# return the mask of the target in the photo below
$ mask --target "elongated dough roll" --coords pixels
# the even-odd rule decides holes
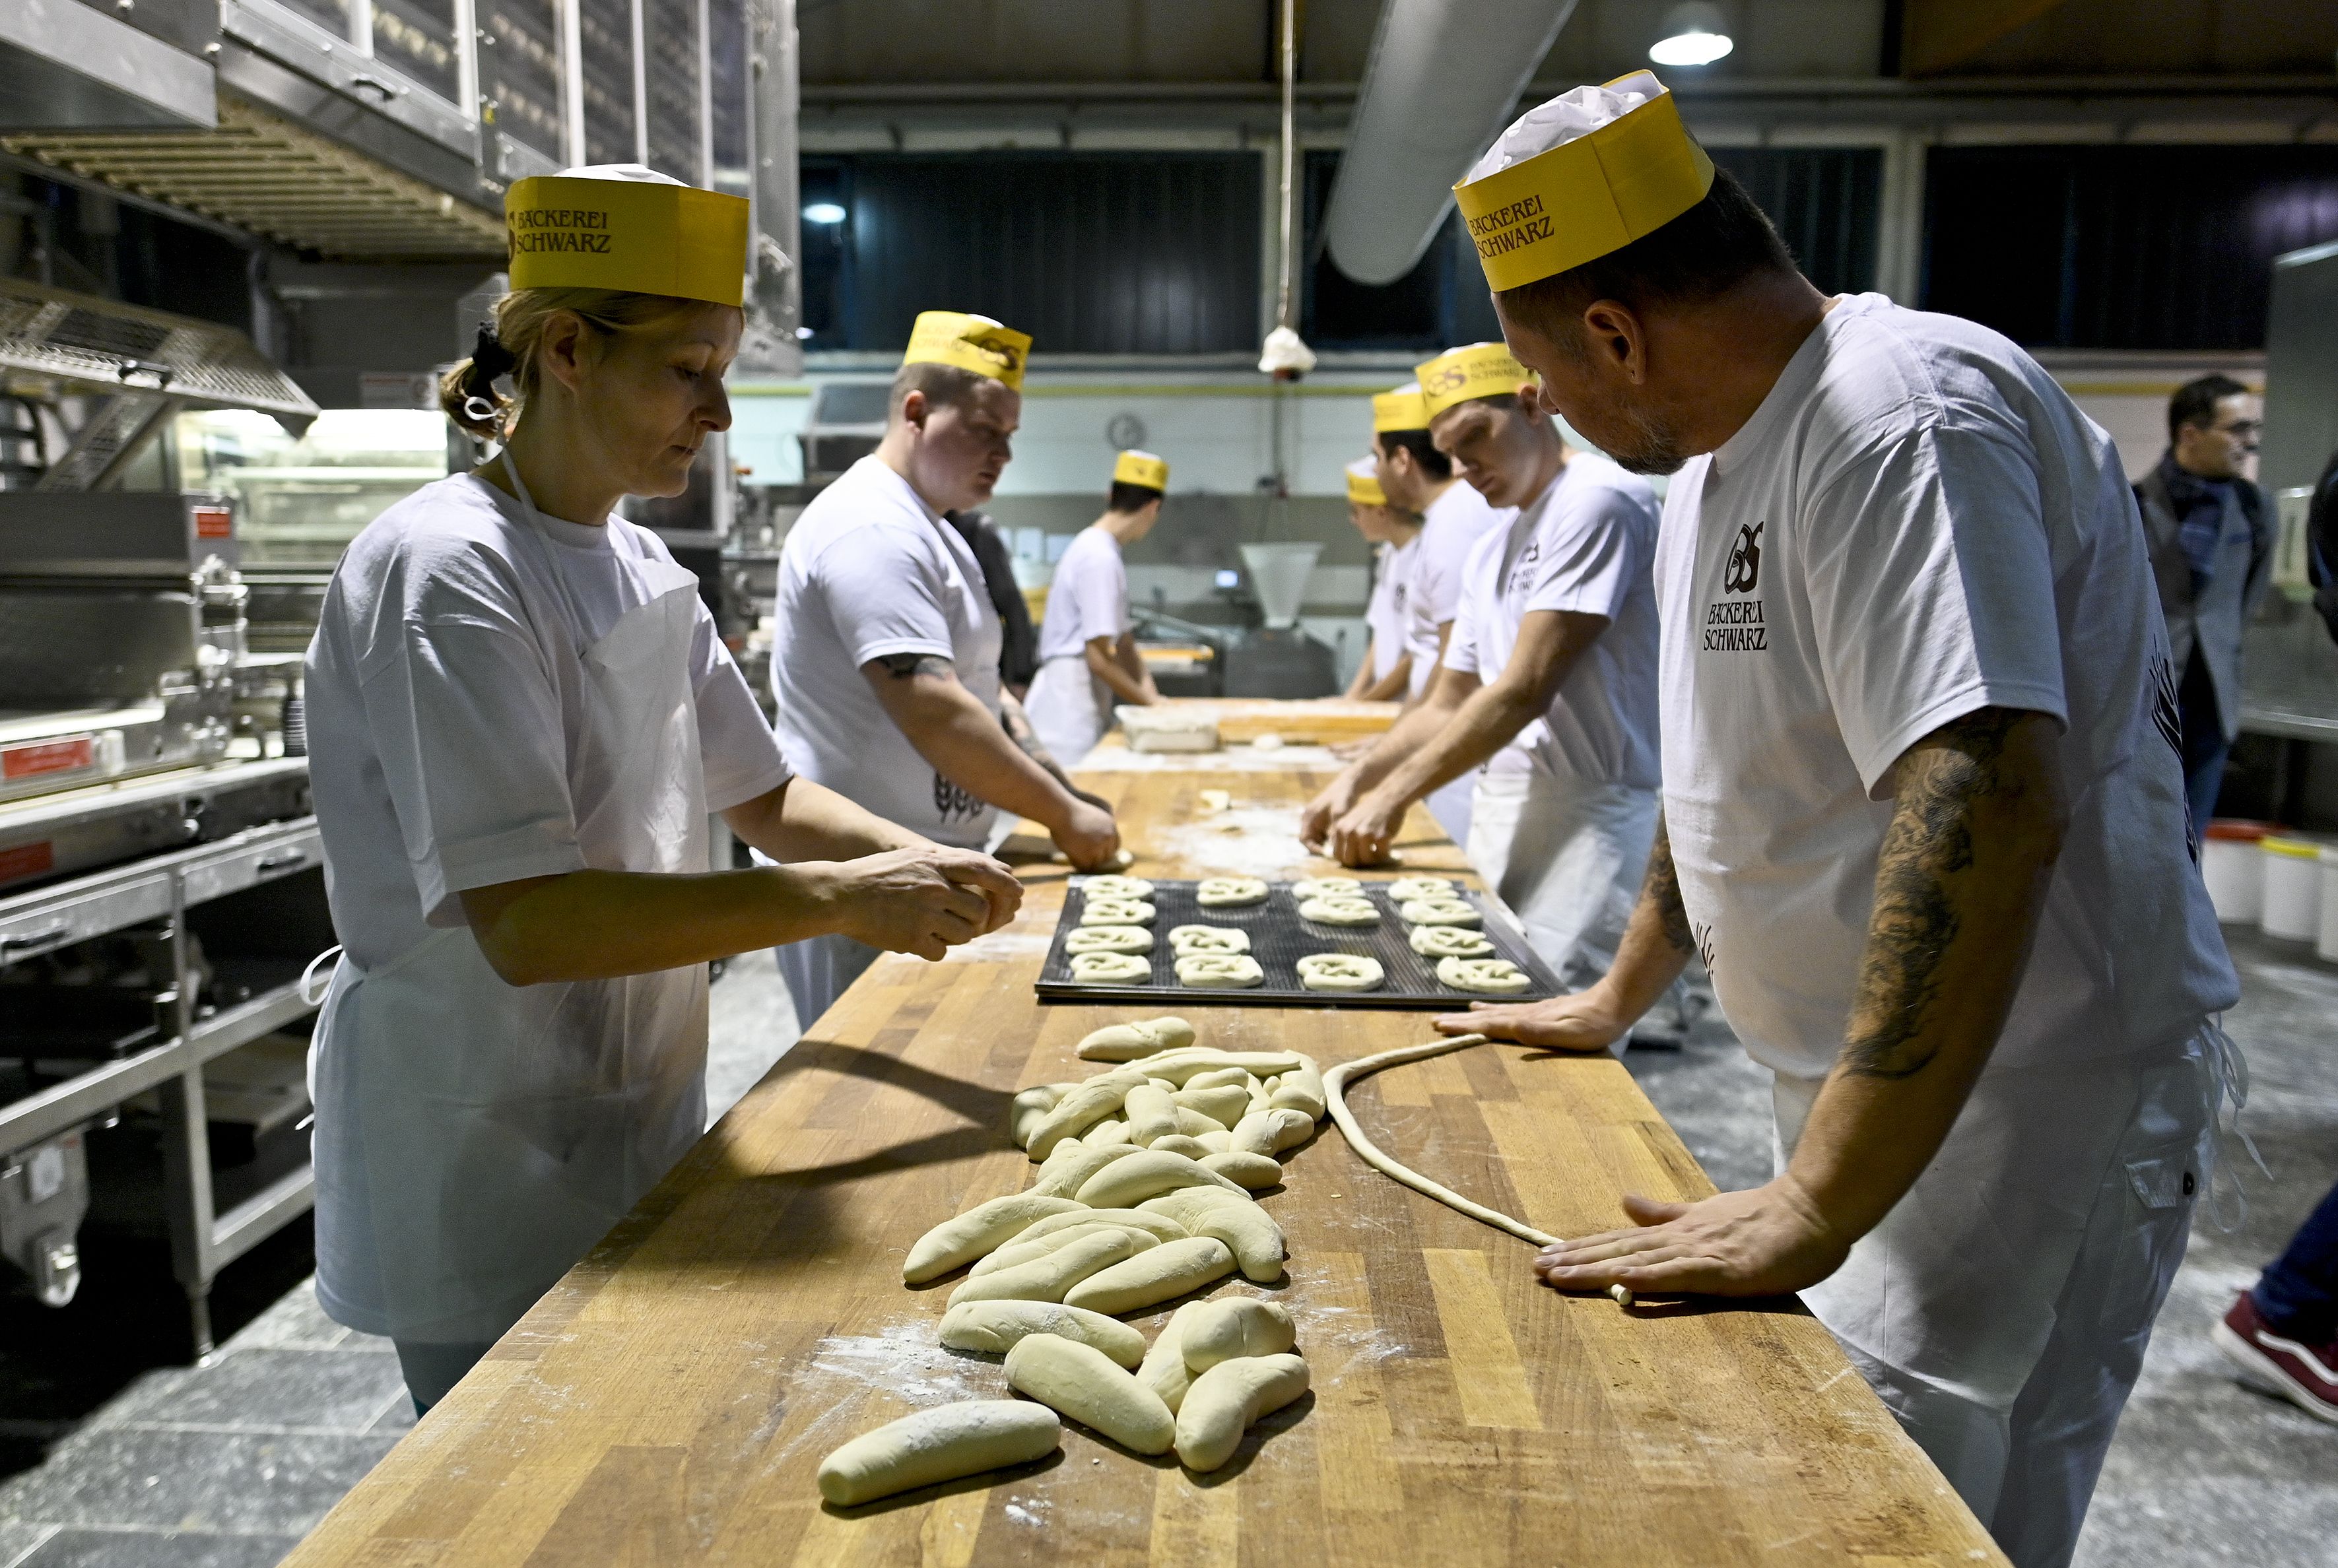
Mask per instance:
[[[1092,1208],[1137,1208],[1144,1200],[1184,1186],[1214,1186],[1240,1195],[1238,1185],[1187,1157],[1164,1151],[1149,1150],[1105,1167],[1080,1189],[1076,1200]]]
[[[1110,1062],[1131,1062],[1163,1052],[1190,1047],[1195,1040],[1195,1031],[1188,1022],[1173,1014],[1154,1019],[1105,1025],[1083,1037],[1076,1048],[1076,1054],[1086,1060]],[[1151,933],[1144,933],[1147,951],[1151,946]]]
[[[1062,1139],[1081,1135],[1090,1127],[1119,1112],[1128,1089],[1144,1082],[1144,1074],[1124,1068],[1086,1080],[1064,1097],[1034,1129],[1027,1152],[1034,1161],[1045,1161]]]
[[[1280,1162],[1270,1156],[1244,1152],[1213,1152],[1200,1161],[1203,1167],[1227,1178],[1250,1192],[1278,1185],[1282,1181],[1282,1168]]]
[[[1311,1059],[1284,1075],[1269,1098],[1270,1108],[1298,1110],[1311,1121],[1321,1120],[1325,1113],[1327,1103],[1321,1073]]]
[[[1138,1310],[1199,1289],[1234,1270],[1235,1258],[1225,1243],[1210,1236],[1198,1236],[1166,1243],[1084,1277],[1066,1292],[1065,1301],[1109,1315]]]
[[[1249,1098],[1247,1088],[1233,1084],[1223,1084],[1218,1087],[1196,1090],[1190,1086],[1172,1095],[1174,1103],[1207,1118],[1223,1129],[1230,1131],[1248,1111]]]
[[[1173,1414],[1178,1410],[1194,1376],[1186,1364],[1182,1347],[1183,1328],[1209,1303],[1194,1300],[1178,1308],[1158,1334],[1153,1346],[1146,1351],[1136,1374],[1139,1380],[1161,1397]]]
[[[1275,1155],[1306,1142],[1315,1127],[1315,1119],[1299,1109],[1269,1105],[1269,1109],[1248,1115],[1233,1130],[1232,1145],[1234,1152]]]
[[[1068,1142],[1058,1146],[1061,1152],[1046,1161],[1029,1191],[1033,1195],[1069,1198],[1092,1176],[1114,1161],[1139,1152],[1135,1145],[1127,1143],[1086,1144],[1079,1142]]]
[[[1181,1348],[1189,1369],[1196,1375],[1219,1363],[1243,1357],[1261,1357],[1292,1351],[1297,1343],[1296,1325],[1289,1310],[1278,1304],[1243,1296],[1203,1302],[1181,1338]]]
[[[1156,1140],[1181,1132],[1174,1104],[1169,1092],[1148,1083],[1130,1088],[1125,1098],[1124,1111],[1128,1122],[1130,1142],[1149,1148]]]
[[[1114,1226],[1016,1267],[967,1279],[952,1292],[948,1304],[954,1307],[964,1301],[1003,1299],[1062,1301],[1070,1289],[1091,1275],[1130,1258],[1143,1246],[1135,1231]]]
[[[1007,1354],[1005,1367],[1010,1387],[1137,1453],[1151,1455],[1167,1452],[1174,1442],[1175,1418],[1158,1396],[1101,1351],[1085,1343],[1049,1333],[1024,1337]]]
[[[939,1327],[939,1343],[950,1348],[1003,1355],[1022,1339],[1036,1333],[1056,1335],[1093,1347],[1121,1366],[1134,1368],[1147,1350],[1142,1334],[1134,1328],[1105,1315],[1056,1303],[1008,1300],[970,1301],[948,1309]]]
[[[1146,1200],[1145,1208],[1183,1223],[1195,1236],[1217,1239],[1231,1250],[1246,1278],[1259,1283],[1269,1283],[1282,1276],[1286,1242],[1282,1229],[1266,1210],[1245,1194],[1235,1196],[1213,1189],[1191,1188]]]
[[[1198,1162],[1215,1152],[1197,1138],[1180,1133],[1156,1139],[1149,1147],[1154,1150],[1181,1154]]]
[[[995,1198],[930,1230],[911,1247],[901,1270],[905,1283],[917,1284],[931,1280],[988,1253],[1040,1219],[1084,1206],[1074,1200],[1026,1192]]]
[[[1131,1208],[1116,1209],[1085,1208],[1036,1221],[1016,1238],[1017,1244],[1040,1240],[1046,1236],[1094,1224],[1111,1223],[1145,1231],[1159,1240],[1178,1240],[1190,1233],[1178,1222],[1168,1216]],[[1135,1152],[1133,1146],[1124,1146],[1127,1152]]]
[[[849,1507],[901,1492],[1040,1458],[1059,1447],[1061,1425],[1054,1412],[1044,1406],[1016,1400],[987,1400],[958,1403],[918,1411],[848,1442],[829,1455],[819,1468],[818,1485],[822,1496],[831,1504]]]
[[[1160,1238],[1147,1231],[1105,1222],[1083,1225],[1028,1241],[1018,1238],[976,1262],[969,1270],[969,1279],[1036,1260],[1086,1236],[1114,1230],[1126,1230],[1137,1242],[1140,1250],[1159,1244]]]
[[[1148,1059],[1141,1064],[1147,1075],[1162,1078],[1182,1086],[1203,1072],[1238,1068],[1261,1079],[1285,1072],[1300,1063],[1300,1054],[1289,1052],[1233,1052],[1204,1047],[1194,1047]]]
[[[1223,1361],[1197,1376],[1177,1411],[1175,1446],[1181,1462],[1195,1472],[1206,1473],[1221,1467],[1234,1456],[1245,1431],[1260,1418],[1294,1401],[1307,1391],[1311,1380],[1305,1361],[1294,1354]]]
[[[1033,1132],[1066,1093],[1078,1085],[1075,1083],[1051,1083],[1030,1087],[1018,1092],[1012,1100],[1010,1109],[1010,1137],[1017,1148],[1026,1147]]]

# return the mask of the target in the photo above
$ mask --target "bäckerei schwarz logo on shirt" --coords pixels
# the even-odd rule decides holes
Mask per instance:
[[[1758,582],[1761,551],[1760,540],[1766,522],[1758,522],[1751,526],[1740,525],[1738,543],[1732,550],[1725,566],[1724,580],[1724,591],[1731,593],[1748,593],[1754,591]]]
[[[1752,524],[1740,526],[1737,539],[1724,564],[1722,584],[1726,597],[1709,603],[1700,651],[1718,652],[1767,652],[1763,601],[1752,595],[1758,585],[1764,521]]]

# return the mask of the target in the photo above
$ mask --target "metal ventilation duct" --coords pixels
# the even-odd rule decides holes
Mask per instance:
[[[1380,16],[1327,214],[1326,235],[1331,258],[1344,274],[1367,285],[1384,285],[1402,277],[1418,262],[1442,223],[1453,185],[1511,118],[1515,104],[1574,9],[1576,0],[1389,0]]]

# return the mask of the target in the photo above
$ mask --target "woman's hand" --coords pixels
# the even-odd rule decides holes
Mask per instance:
[[[947,948],[979,936],[1011,919],[1021,900],[1021,887],[1004,867],[976,852],[937,846],[896,850],[823,866],[801,865],[791,868],[824,883],[824,897],[835,911],[839,933],[883,950],[912,953],[929,961],[941,958]]]

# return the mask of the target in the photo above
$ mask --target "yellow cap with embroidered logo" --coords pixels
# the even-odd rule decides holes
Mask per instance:
[[[1519,117],[1455,188],[1456,200],[1490,288],[1498,293],[1558,274],[1620,249],[1678,217],[1703,199],[1713,184],[1714,164],[1684,127],[1674,96],[1653,74],[1642,70],[1601,86],[1575,88]]]
[[[1521,385],[1534,378],[1501,342],[1482,342],[1447,351],[1416,368],[1429,418],[1463,401],[1499,395],[1515,395]]]
[[[1017,391],[1021,386],[1032,338],[987,317],[950,311],[924,311],[916,318],[901,364],[940,363],[993,378]]]
[[[1345,469],[1347,497],[1351,504],[1372,506],[1387,506],[1387,497],[1378,477],[1376,462],[1371,459],[1361,459],[1347,465]]]
[[[1429,414],[1420,383],[1415,381],[1372,397],[1373,429],[1377,432],[1390,431],[1427,430]]]
[[[1169,466],[1164,459],[1150,453],[1131,449],[1118,454],[1113,471],[1113,482],[1145,487],[1165,493],[1169,476]]]
[[[509,187],[505,202],[511,289],[557,288],[606,289],[736,306],[742,304],[748,256],[749,201],[744,198],[684,185],[638,163],[579,167],[556,175],[526,177]]]

